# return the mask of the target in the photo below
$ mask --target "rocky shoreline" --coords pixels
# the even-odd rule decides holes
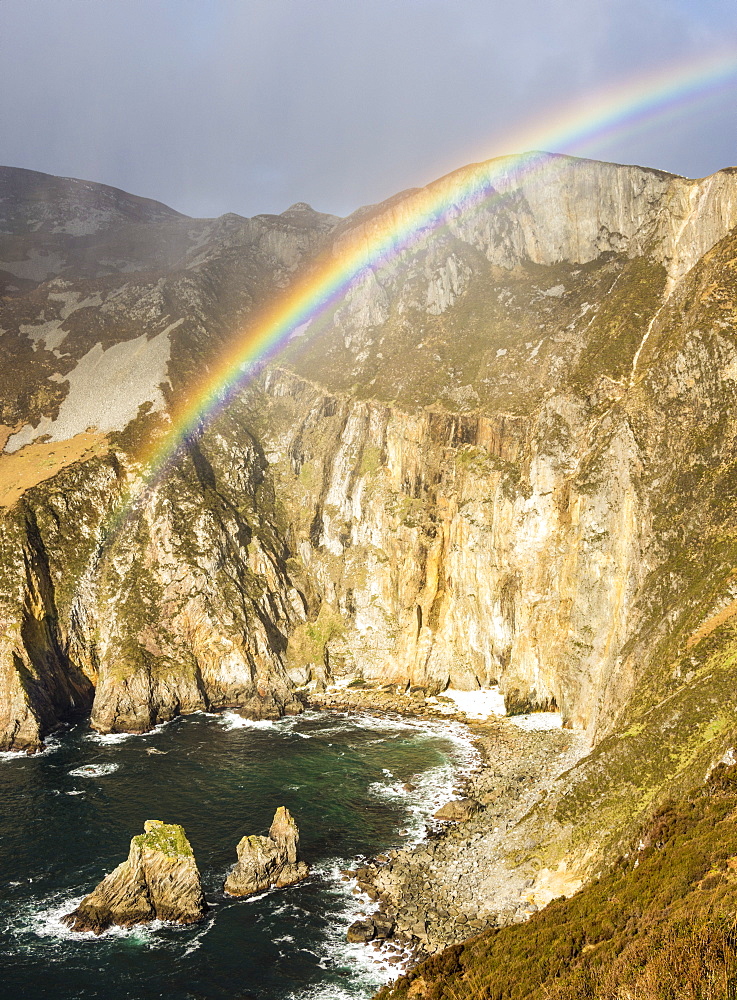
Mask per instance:
[[[453,798],[442,805],[426,823],[424,839],[413,847],[398,848],[365,861],[343,874],[366,899],[365,914],[349,928],[348,941],[365,943],[378,951],[383,962],[405,969],[488,928],[520,922],[561,892],[547,893],[529,859],[519,864],[519,853],[511,860],[516,827],[544,797],[556,778],[571,767],[590,749],[582,733],[558,728],[542,729],[524,728],[507,717],[491,717],[480,721],[467,717],[449,697],[428,695],[423,689],[356,685],[332,687],[305,696],[305,707],[314,710],[423,721],[461,724],[479,755],[476,761],[456,776]],[[239,846],[239,859],[243,842],[266,839],[245,837]],[[288,881],[298,881],[306,875],[306,870]],[[406,790],[410,795],[415,787],[408,783]]]
[[[349,940],[369,942],[389,964],[408,966],[487,929],[522,921],[560,891],[548,892],[539,875],[529,864],[516,864],[509,856],[515,827],[545,795],[553,781],[589,751],[582,733],[558,728],[542,730],[522,728],[505,716],[474,722],[445,702],[416,691],[402,692],[387,688],[356,688],[330,689],[310,697],[310,708],[432,720],[462,721],[480,755],[480,764],[458,778],[454,792],[458,799],[470,799],[469,807],[458,809],[458,820],[433,819],[427,824],[425,840],[413,848],[391,850],[345,873],[367,897],[366,915],[350,928]]]
[[[377,686],[361,682],[354,682],[344,687],[333,686],[325,688],[321,691],[313,691],[304,697],[307,708],[315,710],[355,713],[366,713],[378,716],[399,716],[411,719],[457,721],[465,724],[469,721],[466,715],[458,709],[452,699],[442,694],[433,696],[425,688],[393,684]]]

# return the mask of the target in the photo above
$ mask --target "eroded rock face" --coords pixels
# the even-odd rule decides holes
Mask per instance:
[[[158,919],[183,924],[190,924],[202,919],[207,910],[199,873],[191,847],[181,826],[150,819],[144,825],[144,834],[133,837],[128,858],[103,880],[64,920],[73,931],[101,933],[113,925],[125,927]]]
[[[233,708],[253,718],[274,718],[303,710],[283,663],[289,625],[306,619],[306,603],[288,575],[288,550],[268,511],[273,499],[263,481],[265,462],[247,433],[239,445],[187,460],[180,476],[152,491],[138,518],[109,538],[105,549],[100,543],[126,487],[135,485],[112,456],[68,468],[0,518],[0,724],[0,750],[33,750],[61,722],[92,711],[92,725],[100,731],[144,731],[181,713]],[[203,504],[202,475],[210,482],[208,502]]]
[[[303,880],[309,873],[308,865],[298,859],[299,831],[296,823],[286,807],[279,807],[276,812],[268,836],[244,836],[237,846],[238,861],[228,876],[224,886],[226,893],[236,896],[244,896],[276,886],[280,888]]]
[[[266,443],[280,497],[291,519],[296,554],[324,601],[317,618],[293,630],[287,659],[293,680],[320,679],[326,671],[378,682],[419,685],[428,693],[500,685],[510,710],[559,708],[568,723],[594,731],[610,720],[612,704],[623,688],[606,691],[630,627],[637,598],[651,564],[651,512],[648,494],[637,487],[643,458],[628,422],[612,416],[604,425],[569,395],[552,396],[540,411],[527,417],[401,411],[399,407],[329,395],[285,372],[271,372],[264,405],[271,415]]]

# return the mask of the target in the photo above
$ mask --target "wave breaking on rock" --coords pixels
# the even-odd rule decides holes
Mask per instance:
[[[298,858],[299,832],[297,824],[287,809],[281,805],[276,812],[267,837],[259,836],[244,836],[237,846],[238,861],[229,874],[224,885],[225,892],[234,896],[245,896],[274,887],[281,888],[303,880],[310,873],[307,864]]]
[[[194,923],[203,918],[207,910],[200,877],[192,849],[182,826],[149,819],[144,825],[144,833],[132,838],[128,859],[113,870],[63,921],[74,931],[100,934],[114,925],[126,927],[158,920],[186,924]]]

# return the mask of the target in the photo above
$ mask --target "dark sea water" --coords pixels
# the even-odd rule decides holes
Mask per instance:
[[[36,1000],[146,1000],[165,996],[169,1000],[341,1000],[369,996],[392,975],[373,958],[370,948],[345,943],[345,929],[366,904],[339,875],[355,859],[421,838],[428,815],[450,795],[455,774],[473,760],[473,750],[460,729],[432,724],[310,713],[274,723],[248,723],[232,714],[183,718],[144,736],[97,736],[82,725],[54,740],[47,751],[32,758],[0,754],[0,996]],[[127,856],[130,840],[150,817],[183,825],[192,844],[212,911],[203,923],[187,928],[164,925],[111,931],[99,938],[68,932],[59,918]],[[245,833],[265,833],[278,805],[287,805],[299,823],[303,857],[312,867],[313,875],[300,885],[237,901],[223,896],[221,883],[236,857],[235,845]],[[400,786],[410,780],[419,787],[409,795]]]

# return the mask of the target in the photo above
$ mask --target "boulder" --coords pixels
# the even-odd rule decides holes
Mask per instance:
[[[349,926],[346,936],[348,943],[367,943],[376,939],[384,940],[393,936],[396,926],[394,920],[380,912],[372,916],[357,920]]]
[[[471,818],[481,807],[479,803],[475,800],[470,798],[463,798],[448,802],[435,812],[434,817],[439,820],[459,822]]]
[[[299,833],[297,824],[287,809],[281,805],[276,811],[268,836],[244,836],[236,847],[238,860],[229,874],[224,885],[225,892],[234,896],[244,896],[273,887],[283,887],[300,881],[309,875],[308,865],[298,859]]]
[[[346,937],[348,942],[353,943],[366,943],[372,940],[376,937],[376,928],[372,919],[368,918],[363,920],[358,920],[351,924],[347,931]]]
[[[395,921],[381,913],[377,913],[372,919],[375,931],[375,937],[382,939],[387,939],[391,937],[395,928]]]
[[[158,820],[147,820],[144,825],[144,833],[132,838],[128,859],[116,868],[63,920],[74,931],[90,931],[99,934],[114,925],[126,927],[156,919],[184,924],[190,924],[202,919],[207,910],[199,874],[191,846],[182,827],[176,824],[166,824]]]

